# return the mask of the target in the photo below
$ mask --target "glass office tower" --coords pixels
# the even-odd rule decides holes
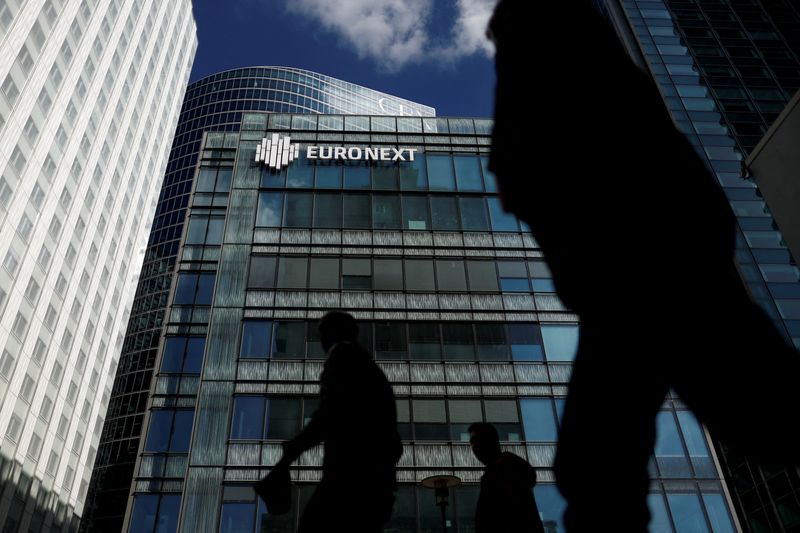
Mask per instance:
[[[470,423],[485,420],[497,426],[505,447],[537,466],[540,482],[535,492],[549,532],[564,531],[560,520],[563,504],[553,483],[552,464],[559,420],[578,337],[577,317],[562,307],[538,245],[514,217],[501,210],[493,176],[486,169],[492,121],[476,119],[244,113],[240,131],[206,133],[191,192],[164,324],[164,335],[156,348],[153,393],[147,406],[125,531],[147,531],[218,532],[294,531],[298,512],[320,478],[321,448],[307,452],[292,469],[296,489],[292,514],[281,517],[268,516],[251,487],[280,458],[281,443],[298,432],[318,404],[318,379],[324,358],[314,324],[327,309],[346,309],[360,321],[362,342],[374,355],[394,386],[405,452],[398,467],[399,491],[389,532],[440,531],[441,520],[432,491],[418,486],[421,479],[434,474],[456,474],[464,483],[454,491],[447,513],[453,531],[471,532],[482,467],[472,455],[466,431]],[[702,429],[678,400],[669,397],[658,417],[658,435],[649,502],[654,516],[653,531],[736,531],[713,452]],[[266,141],[288,147],[279,170],[262,163]],[[364,160],[367,148],[403,159]],[[610,509],[608,528],[626,511]],[[318,153],[324,159],[308,159],[308,146]],[[353,494],[353,513],[358,513],[359,494]]]
[[[796,346],[800,346],[800,273],[760,192],[753,181],[742,179],[742,163],[800,86],[800,6],[789,0],[734,0],[721,2],[716,0],[608,0],[601,2],[639,64],[652,74],[677,125],[688,137],[713,170],[730,201],[739,223],[736,260],[740,273],[753,297],[770,315],[778,327]],[[796,469],[760,467],[722,448],[720,456],[743,526],[754,531],[789,531],[800,526],[799,478]],[[758,356],[754,354],[753,363],[758,365]]]
[[[143,248],[168,155],[162,139],[172,137],[197,43],[191,1],[117,0],[0,0],[0,291],[0,526],[3,531],[74,531],[82,511],[106,411],[133,296],[132,287],[142,261],[134,252]]]
[[[81,527],[86,531],[118,532],[122,527],[142,430],[142,420],[148,400],[156,355],[162,336],[168,305],[168,298],[177,264],[180,240],[186,222],[186,211],[194,184],[196,163],[200,154],[202,134],[208,130],[235,132],[239,129],[243,111],[310,113],[348,113],[434,116],[435,109],[306,70],[280,67],[258,67],[237,69],[214,74],[193,83],[187,88],[160,195],[117,371],[90,487],[87,508]],[[160,142],[172,137],[162,136]]]

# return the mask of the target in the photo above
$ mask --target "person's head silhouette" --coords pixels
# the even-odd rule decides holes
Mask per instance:
[[[347,313],[339,311],[330,311],[323,316],[320,320],[318,328],[321,343],[324,350],[328,352],[333,345],[340,342],[355,342],[357,338],[359,329],[357,324],[353,316]]]
[[[492,424],[484,422],[477,422],[470,425],[468,429],[470,437],[470,442],[473,452],[477,459],[485,465],[493,463],[501,453],[501,449],[499,439],[499,435],[496,429]]]

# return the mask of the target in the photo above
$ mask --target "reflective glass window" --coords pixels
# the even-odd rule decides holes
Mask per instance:
[[[404,323],[396,322],[388,322],[384,323],[375,323],[375,355],[376,359],[406,359],[408,351],[406,333],[406,327]]]
[[[436,266],[437,284],[438,290],[445,291],[460,291],[465,292],[467,288],[466,278],[463,260],[436,260]]]
[[[539,336],[539,330],[537,325],[533,324],[508,324],[508,338],[511,349],[512,359],[518,361],[540,361],[544,360],[544,354]]]
[[[311,227],[312,205],[312,195],[309,193],[286,193],[286,207],[284,215],[284,226],[291,227],[307,228]]]
[[[450,155],[426,155],[429,186],[430,190],[444,190],[451,191],[455,190],[455,182],[452,159]]]
[[[492,197],[487,199],[489,210],[491,223],[493,231],[506,232],[515,232],[519,230],[518,222],[515,216],[507,212],[503,211],[499,198]]]
[[[340,189],[342,186],[342,167],[336,164],[330,163],[332,164],[321,164],[316,167],[316,188],[331,188]]]
[[[368,229],[372,227],[371,216],[371,203],[369,195],[345,194],[343,201],[343,228],[348,229]]]
[[[268,407],[266,439],[276,439],[287,440],[297,435],[301,428],[301,401],[297,398],[271,398],[268,402]]]
[[[307,258],[283,257],[279,261],[277,284],[277,288],[291,288],[302,289],[306,288],[307,280]]]
[[[476,340],[479,360],[508,360],[508,348],[506,338],[505,328],[503,324],[483,323],[479,323],[475,325]]]
[[[704,516],[698,495],[690,493],[684,494],[672,493],[668,493],[667,498],[672,517],[677,531],[682,532],[705,533],[709,532]]]
[[[661,493],[648,493],[647,503],[651,514],[651,520],[648,529],[649,533],[673,533],[663,496]]]
[[[546,356],[549,361],[573,361],[577,351],[579,336],[579,327],[577,324],[573,325],[563,325],[547,324],[541,326],[542,337]]]
[[[344,168],[344,188],[349,189],[369,189],[371,184],[370,177],[370,167],[363,163],[358,163],[351,161]]]
[[[428,206],[428,198],[423,196],[402,196],[404,229],[413,230],[429,230],[431,227]]]
[[[269,350],[271,343],[272,323],[268,321],[244,321],[243,324],[240,357],[245,358],[265,358],[269,356]]]
[[[273,256],[252,256],[251,258],[248,282],[248,288],[275,288],[275,278],[277,258]]]
[[[480,163],[478,157],[474,156],[457,155],[453,158],[455,167],[457,186],[459,191],[483,191],[483,182],[481,174]]]
[[[405,260],[405,272],[406,290],[433,291],[435,288],[433,264],[432,260]]]
[[[657,436],[655,448],[655,456],[660,472],[663,477],[691,477],[692,474],[685,456],[683,447],[674,417],[672,411],[662,411],[658,413],[656,420],[656,432]]]
[[[377,290],[403,290],[403,280],[402,261],[399,259],[376,259],[374,262],[374,288]]]
[[[299,158],[294,161],[287,169],[287,179],[286,186],[290,188],[309,188],[313,187],[314,173],[314,162],[309,160],[308,161],[306,148],[302,146],[299,153]]]
[[[458,199],[460,210],[462,227],[466,231],[488,231],[489,227],[488,216],[487,218],[485,199],[477,197],[461,197]]]
[[[272,358],[303,358],[305,354],[305,341],[306,335],[305,331],[306,325],[304,322],[291,321],[281,321],[275,323],[275,327],[273,335],[273,339]]]
[[[475,291],[499,291],[499,287],[497,277],[494,261],[466,261],[470,290]]]
[[[456,202],[456,198],[452,197],[444,197],[434,196],[430,198],[432,227],[433,230],[448,231],[456,231],[460,229],[459,219]]]
[[[264,411],[265,407],[265,398],[258,396],[236,396],[234,400],[231,428],[231,439],[261,439],[263,434]]]
[[[373,189],[390,190],[396,190],[398,187],[398,166],[392,162],[378,162],[373,168]]]
[[[396,196],[391,196],[375,195],[373,198],[373,227],[376,229],[402,229],[400,205],[400,199]]]
[[[441,347],[439,326],[437,323],[417,322],[412,322],[408,324],[409,332],[409,354],[411,359],[432,359],[437,360],[441,359]]]
[[[342,227],[342,195],[338,193],[324,193],[315,195],[313,228],[338,228]]]
[[[309,288],[314,289],[339,289],[339,258],[312,258],[310,260],[310,281]]]
[[[475,346],[471,324],[467,324],[451,323],[447,322],[442,324],[443,353],[445,359],[458,360],[475,360]]]
[[[400,187],[404,190],[424,190],[428,188],[427,177],[427,171],[425,155],[416,152],[414,161],[400,162]]]
[[[551,399],[529,398],[522,398],[520,402],[525,438],[528,441],[557,441],[557,429],[553,405]]]
[[[256,227],[280,227],[281,225],[283,206],[283,193],[261,192],[259,195],[256,218]]]

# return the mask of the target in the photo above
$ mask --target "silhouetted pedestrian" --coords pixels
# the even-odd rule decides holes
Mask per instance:
[[[580,340],[562,421],[555,469],[558,486],[568,503],[564,522],[568,531],[647,531],[647,465],[655,442],[655,417],[671,387],[718,439],[739,452],[774,461],[797,462],[800,442],[788,420],[797,416],[799,404],[796,380],[800,373],[800,356],[788,345],[764,312],[751,301],[733,264],[736,222],[725,195],[685,137],[676,129],[651,78],[632,63],[611,26],[589,0],[546,2],[501,0],[489,27],[497,46],[495,120],[490,168],[496,175],[504,207],[526,222],[542,249],[561,300],[581,317]]]
[[[283,456],[276,468],[286,468],[305,451],[324,441],[323,477],[307,504],[300,520],[299,533],[310,533],[319,531],[378,532],[391,515],[396,487],[395,466],[402,453],[402,444],[397,430],[395,397],[387,378],[366,350],[357,344],[358,327],[352,315],[334,311],[324,315],[319,324],[320,341],[328,356],[320,380],[320,405],[303,431],[283,446]]]
[[[471,425],[468,429],[470,436],[470,442],[474,455],[487,467],[481,479],[480,493],[476,509],[475,521],[477,533],[544,533],[543,527],[533,493],[533,489],[537,480],[535,469],[526,461],[515,454],[501,451],[498,432],[494,426],[488,423],[480,422]]]

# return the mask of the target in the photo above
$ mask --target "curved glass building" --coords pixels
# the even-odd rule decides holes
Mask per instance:
[[[156,356],[164,329],[166,312],[190,195],[192,190],[204,131],[237,132],[245,112],[384,115],[435,116],[435,109],[306,70],[280,67],[254,67],[229,70],[206,77],[191,84],[187,88],[148,243],[100,442],[81,527],[83,531],[119,532],[122,527],[142,430],[142,421],[148,401]],[[168,525],[177,511],[175,496],[165,496],[154,505],[153,517]],[[232,167],[223,165],[218,171],[221,182],[230,178]],[[190,333],[197,327],[189,326],[185,333]],[[230,139],[236,147],[236,135]]]

